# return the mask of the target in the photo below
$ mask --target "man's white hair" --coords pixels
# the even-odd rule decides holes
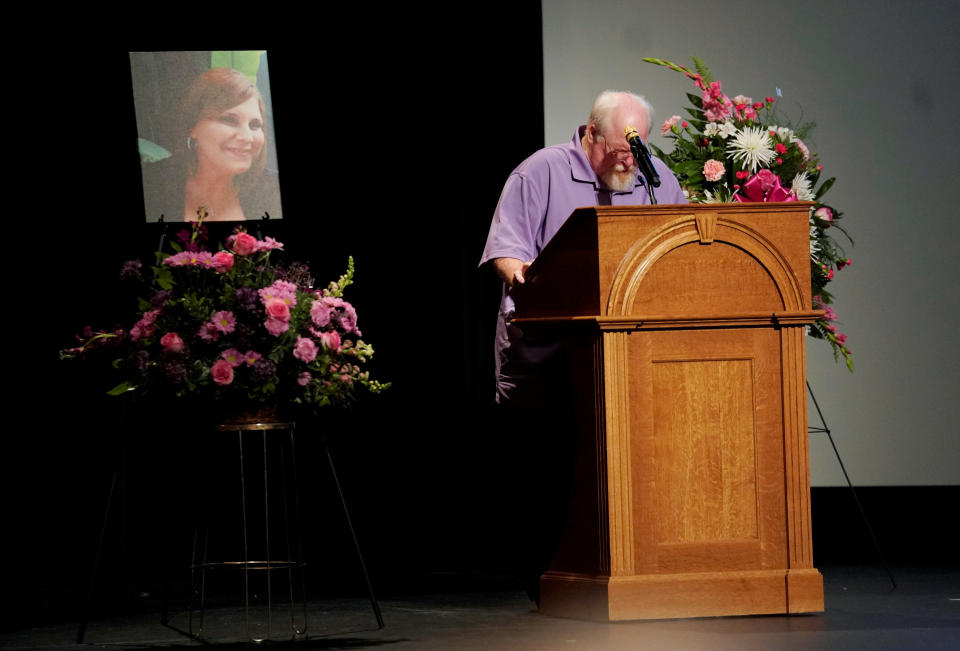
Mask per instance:
[[[605,90],[596,99],[590,114],[588,124],[595,125],[600,135],[606,134],[611,126],[611,114],[627,99],[634,102],[642,107],[646,113],[647,121],[645,138],[649,136],[652,126],[654,110],[650,103],[643,97],[631,92],[612,90]]]

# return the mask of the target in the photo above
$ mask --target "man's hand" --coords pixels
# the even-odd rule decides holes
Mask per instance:
[[[518,259],[505,257],[503,258],[495,258],[492,262],[497,275],[506,283],[511,287],[521,284],[525,282],[524,274],[532,263],[532,260],[527,262]]]

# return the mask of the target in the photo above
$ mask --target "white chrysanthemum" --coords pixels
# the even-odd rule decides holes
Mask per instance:
[[[749,169],[752,174],[761,164],[765,165],[774,158],[775,153],[772,147],[772,142],[768,131],[762,127],[746,127],[734,135],[727,149],[732,156],[734,161]]]
[[[735,134],[736,132],[736,127],[730,122],[726,120],[719,128],[719,134],[721,138],[725,139]]]
[[[802,171],[797,173],[792,182],[791,189],[799,201],[812,201],[814,198],[810,180],[806,171]]]

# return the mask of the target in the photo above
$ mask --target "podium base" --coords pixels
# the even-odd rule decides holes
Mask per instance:
[[[553,616],[595,621],[612,621],[773,614],[797,614],[823,611],[823,576],[815,569],[787,570],[768,570],[620,576],[587,575],[550,571],[540,577],[540,612]]]

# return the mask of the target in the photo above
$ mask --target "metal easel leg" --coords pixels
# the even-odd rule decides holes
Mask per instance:
[[[358,539],[356,535],[343,493],[340,485],[326,438],[321,431],[321,437],[337,492],[342,505],[347,524],[353,540],[360,564],[373,610],[378,624],[378,628],[382,629],[385,626],[378,601],[375,596],[373,589],[361,551]]]
[[[823,427],[808,427],[809,433],[825,433],[829,440],[862,519],[870,535],[875,548],[894,589],[898,586],[885,558],[873,529],[858,497],[855,489],[845,468],[829,428],[826,423],[823,415],[810,385],[807,380],[807,388]]]

